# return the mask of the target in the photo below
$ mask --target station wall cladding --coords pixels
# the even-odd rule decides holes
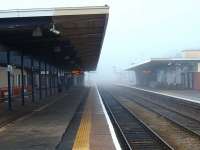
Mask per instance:
[[[23,78],[24,81],[24,89],[26,93],[31,92],[31,74],[30,72],[32,68],[31,63],[31,58],[28,56],[24,56],[24,66],[23,77],[22,76],[21,67],[21,55],[19,52],[15,51],[11,51],[11,48],[6,47],[1,45],[0,48],[0,98],[2,99],[8,96],[8,71],[10,71],[11,89],[11,95],[15,97],[16,96],[20,96],[21,94],[22,78]],[[7,54],[8,50],[10,54],[10,63],[8,66]]]

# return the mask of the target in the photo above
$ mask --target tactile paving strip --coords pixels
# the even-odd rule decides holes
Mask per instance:
[[[85,106],[81,121],[78,131],[76,135],[75,141],[73,146],[73,150],[89,150],[90,148],[90,140],[91,124],[91,99],[88,99]]]

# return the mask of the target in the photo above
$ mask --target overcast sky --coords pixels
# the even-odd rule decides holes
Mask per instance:
[[[46,7],[59,7],[76,6],[99,5],[109,4],[110,8],[110,13],[108,26],[106,35],[98,68],[99,71],[105,70],[109,70],[115,66],[118,69],[122,69],[128,67],[132,63],[136,63],[152,57],[169,57],[178,55],[181,50],[190,49],[200,49],[200,0],[165,0],[167,1],[159,0],[111,0],[113,1],[105,0],[34,0],[0,0],[1,2],[0,9],[10,9]]]
[[[165,1],[159,0],[133,0],[115,1],[113,0],[110,4],[110,16],[107,31],[99,66],[99,70],[102,70],[107,64],[107,67],[116,66],[116,68],[121,69],[125,68],[132,63],[136,63],[152,57],[168,57],[175,56],[185,49],[200,49],[200,10],[199,8],[200,4],[200,0],[169,0]]]

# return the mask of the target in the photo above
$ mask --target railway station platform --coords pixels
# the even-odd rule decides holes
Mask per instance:
[[[8,111],[7,103],[8,103],[7,99],[5,99],[2,101],[0,101],[0,127],[4,126],[4,125],[9,123],[24,115],[25,115],[28,113],[30,113],[36,109],[40,107],[45,107],[49,105],[51,103],[57,99],[59,99],[62,94],[62,93],[55,92],[58,90],[56,89],[54,89],[54,91],[50,97],[49,93],[48,96],[43,96],[43,99],[39,99],[39,97],[36,93],[35,95],[35,99],[33,103],[31,96],[33,95],[29,95],[25,97],[25,102],[23,106],[22,103],[21,96],[20,96],[13,98],[12,105],[12,111]]]
[[[108,123],[108,121],[103,110],[102,103],[99,97],[97,89],[93,87],[71,87],[68,91],[57,96],[57,98],[54,97],[50,102],[36,109],[24,116],[0,128],[0,149],[13,150],[51,150],[56,149],[60,150],[67,149],[91,149],[95,150],[104,149],[114,150],[115,148]]]
[[[166,90],[152,89],[144,87],[140,87],[129,84],[119,84],[117,85],[133,88],[140,89],[142,90],[151,92],[159,94],[166,96],[172,97],[188,101],[196,103],[200,103],[200,91],[194,90]]]
[[[187,99],[195,101],[199,103],[200,103],[200,91],[194,90],[156,90],[157,92],[168,95],[176,97],[179,97],[183,99]]]

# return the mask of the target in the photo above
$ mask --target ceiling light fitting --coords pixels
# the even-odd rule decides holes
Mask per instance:
[[[55,29],[55,25],[53,24],[51,29],[50,27],[50,31],[55,34],[57,35],[61,34],[59,33],[61,32]]]

